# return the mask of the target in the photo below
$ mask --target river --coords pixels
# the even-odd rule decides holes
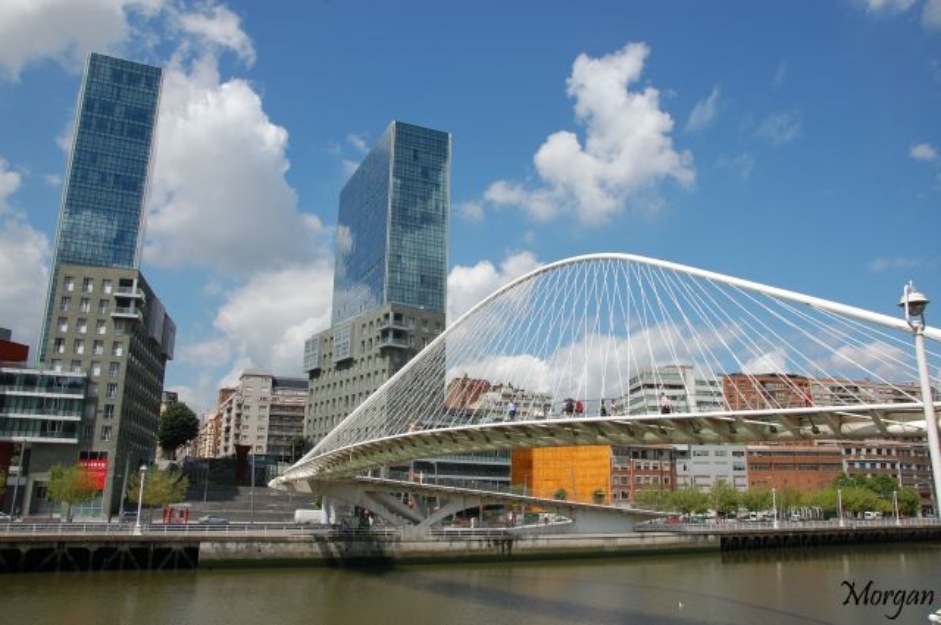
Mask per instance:
[[[608,559],[483,564],[402,566],[384,570],[292,569],[208,570],[167,572],[79,573],[11,575],[0,578],[0,623],[22,625],[287,625],[296,624],[367,625],[573,625],[577,624],[628,625],[726,624],[730,625],[928,623],[927,614],[941,607],[941,544],[930,544],[824,549],[797,553],[780,551],[746,554],[647,555]]]

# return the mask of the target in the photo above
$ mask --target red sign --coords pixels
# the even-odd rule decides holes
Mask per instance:
[[[86,475],[92,484],[99,490],[104,490],[108,469],[108,459],[80,459],[79,462],[85,469]]]

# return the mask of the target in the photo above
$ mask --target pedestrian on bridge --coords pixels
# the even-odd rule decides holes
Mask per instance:
[[[508,420],[513,421],[516,419],[517,413],[517,407],[516,403],[512,400],[510,400],[507,405],[507,412]]]

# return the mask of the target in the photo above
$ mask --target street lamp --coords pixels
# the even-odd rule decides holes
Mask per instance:
[[[913,332],[916,356],[918,366],[922,400],[935,495],[934,508],[937,515],[940,508],[938,498],[941,491],[941,446],[939,442],[938,420],[935,414],[933,394],[930,382],[924,344],[924,335],[925,327],[924,312],[929,300],[925,295],[917,291],[911,281],[905,286],[899,306],[904,310],[906,321]]]
[[[900,526],[899,509],[898,500],[898,496],[897,490],[893,490],[893,501],[895,517],[895,524]]]
[[[773,528],[777,529],[779,527],[778,518],[778,513],[776,501],[776,488],[772,487],[771,492],[772,496],[773,516]]]
[[[838,514],[839,526],[842,527],[844,526],[844,518],[842,506],[842,490],[837,488],[837,500]]]
[[[137,514],[134,530],[134,535],[142,535],[142,529],[141,524],[142,506],[147,466],[145,465],[141,465],[140,470],[140,486],[139,490]]]

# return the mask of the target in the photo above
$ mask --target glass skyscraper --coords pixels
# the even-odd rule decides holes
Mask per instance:
[[[151,157],[163,74],[160,68],[92,53],[88,60],[79,99],[74,137],[64,190],[54,253],[51,284],[55,283],[59,268],[64,264],[131,269],[138,269],[145,213],[144,207],[151,166]],[[54,305],[50,292],[40,349],[40,359],[45,360],[45,345]]]
[[[399,304],[430,312],[446,312],[447,240],[449,227],[451,139],[449,134],[396,121],[391,124],[341,192],[337,231],[337,247],[332,322],[336,324],[386,304]]]

